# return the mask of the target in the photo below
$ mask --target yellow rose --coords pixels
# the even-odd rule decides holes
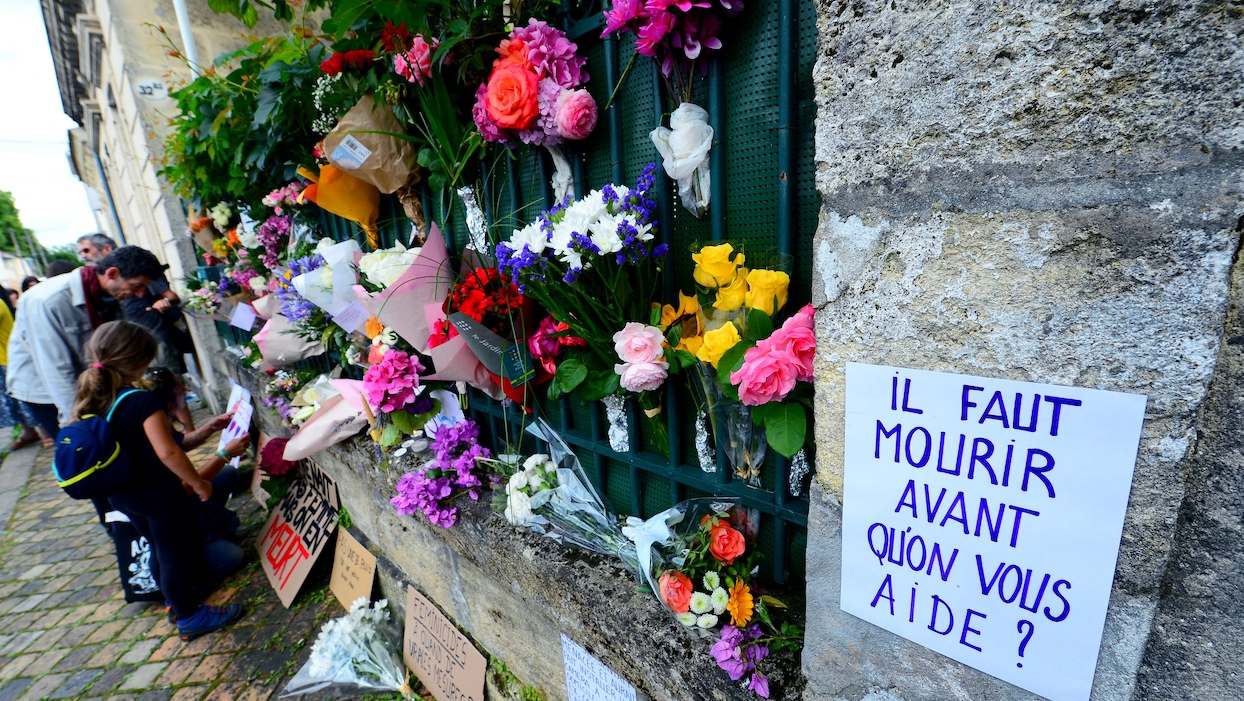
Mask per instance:
[[[733,246],[727,242],[719,245],[705,246],[691,256],[696,265],[693,274],[695,281],[704,287],[715,288],[723,285],[727,285],[734,281],[739,267],[745,263],[745,257],[741,252],[734,256]]]
[[[700,336],[693,336],[691,337],[683,338],[675,348],[675,350],[683,350],[687,351],[693,355],[697,355],[703,344],[703,338]]]
[[[742,340],[738,330],[733,322],[727,321],[724,325],[714,330],[708,331],[702,336],[702,344],[695,354],[697,358],[716,367],[723,354]]]
[[[716,309],[724,311],[733,311],[739,309],[744,303],[748,287],[746,280],[748,273],[747,268],[740,268],[733,282],[728,285],[719,288],[713,306]]]
[[[786,303],[790,279],[788,274],[784,272],[760,269],[749,271],[747,278],[747,283],[749,288],[746,294],[746,305],[750,308],[760,310],[771,316],[775,314]]]
[[[694,316],[698,314],[700,310],[698,299],[694,296],[685,295],[680,290],[679,295],[679,307],[676,308],[668,304],[662,305],[660,325],[663,330],[668,328],[671,323],[678,319],[688,316]]]

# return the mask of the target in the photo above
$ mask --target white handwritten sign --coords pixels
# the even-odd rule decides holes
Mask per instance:
[[[635,689],[621,677],[563,633],[561,637],[564,664],[567,701],[636,701],[637,697]]]
[[[1053,700],[1089,698],[1144,413],[1144,396],[872,365],[847,365],[846,428],[841,609],[980,670]]]
[[[232,414],[230,421],[222,432],[218,444],[218,451],[223,451],[230,442],[248,434],[253,414],[253,405],[251,401],[251,393],[246,389],[235,383],[231,383],[231,392],[226,407],[226,413]],[[236,468],[240,463],[240,459],[235,457],[228,463]]]
[[[246,331],[251,331],[253,328],[258,315],[249,302],[240,302],[234,307],[229,320],[230,325]]]

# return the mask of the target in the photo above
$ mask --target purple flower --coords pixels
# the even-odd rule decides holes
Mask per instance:
[[[564,88],[551,78],[543,78],[538,85],[537,102],[539,109],[539,115],[536,122],[532,128],[518,132],[519,139],[525,144],[553,146],[560,144],[562,140],[557,128],[556,117],[556,108],[558,99]]]
[[[630,23],[644,16],[644,3],[640,0],[614,0],[609,10],[604,12],[605,28],[600,36],[604,37],[627,28]]]
[[[390,502],[398,512],[405,515],[412,515],[417,512],[423,513],[430,523],[446,528],[456,525],[459,509],[448,505],[448,501],[464,494],[474,501],[480,499],[481,475],[475,471],[478,460],[491,457],[490,450],[478,444],[479,428],[475,421],[465,420],[456,424],[439,426],[433,435],[431,445],[434,457],[417,470],[403,475],[395,487],[396,493]]]
[[[305,321],[317,310],[316,306],[301,296],[290,282],[294,277],[319,268],[324,264],[324,260],[318,254],[294,260],[290,262],[286,273],[277,275],[278,285],[276,293],[281,309],[281,314],[294,322]]]
[[[676,16],[669,12],[660,12],[651,16],[647,24],[640,28],[637,34],[636,51],[642,55],[652,57],[656,56],[659,48],[669,32],[673,30],[676,20]]]
[[[749,680],[748,688],[762,698],[768,699],[770,697],[769,682],[768,678],[761,672],[755,670]]]
[[[526,27],[518,27],[510,34],[513,38],[522,40],[526,47],[528,59],[535,68],[540,78],[551,78],[557,85],[567,88],[575,88],[587,82],[589,76],[585,70],[586,58],[578,56],[576,44],[568,39],[563,31],[550,26],[545,22],[532,18]]]

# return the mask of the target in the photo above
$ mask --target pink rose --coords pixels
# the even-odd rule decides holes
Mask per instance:
[[[811,305],[806,305],[768,338],[761,341],[747,355],[782,351],[787,352],[793,357],[798,369],[798,381],[809,381],[813,379],[816,344],[813,322],[814,310]]]
[[[744,405],[755,406],[783,400],[794,388],[799,374],[799,364],[793,355],[783,350],[752,348],[746,353],[744,362],[741,367],[730,376],[730,382],[738,387],[740,400]]]
[[[620,384],[622,388],[632,392],[639,392],[656,390],[663,384],[668,375],[668,363],[664,361],[656,362],[631,362],[615,365],[615,371],[620,377]]]
[[[430,44],[420,35],[416,35],[413,39],[409,50],[394,56],[394,68],[396,73],[412,83],[416,82],[422,86],[425,79],[431,75],[431,52],[438,46],[439,41],[435,40]]]
[[[648,326],[637,322],[628,322],[621,331],[614,334],[615,351],[623,363],[652,363],[661,359],[664,354],[664,337],[660,329],[652,326]]]
[[[590,135],[597,122],[597,107],[593,98],[585,89],[563,90],[556,100],[556,124],[558,133],[564,138],[574,140],[581,140]]]

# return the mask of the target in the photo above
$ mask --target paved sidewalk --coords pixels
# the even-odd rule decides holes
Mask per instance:
[[[50,454],[36,447],[9,454],[0,470],[0,701],[51,699],[167,700],[234,699],[274,699],[286,680],[304,663],[321,622],[343,612],[326,588],[326,576],[316,574],[290,611],[282,608],[255,561],[254,537],[265,516],[248,496],[235,497],[231,506],[240,512],[249,549],[247,565],[212,596],[212,603],[241,602],[247,611],[242,621],[227,629],[183,644],[161,608],[148,604],[126,604],[122,597],[112,542],[98,524],[91,503],[69,499],[52,481],[49,470]]]

